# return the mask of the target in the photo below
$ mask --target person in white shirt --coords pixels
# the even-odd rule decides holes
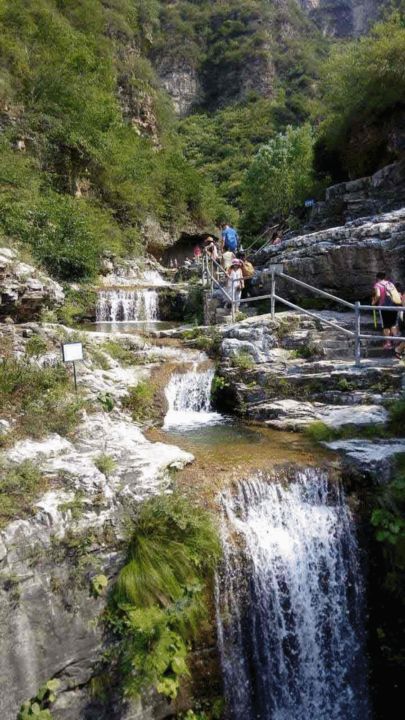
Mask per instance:
[[[222,264],[225,271],[227,273],[230,268],[235,257],[234,253],[231,251],[225,251],[222,256]]]
[[[241,265],[241,261],[235,258],[234,258],[228,271],[228,291],[235,305],[235,309],[237,312],[239,308],[242,290],[244,287],[244,282],[242,270]]]

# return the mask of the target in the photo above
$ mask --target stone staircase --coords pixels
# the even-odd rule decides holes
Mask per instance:
[[[279,313],[274,322],[269,319],[252,318],[226,330],[222,348],[231,360],[225,360],[222,371],[234,395],[234,401],[242,415],[252,420],[264,422],[271,427],[290,430],[300,430],[316,420],[335,427],[347,425],[361,426],[386,423],[388,417],[386,402],[399,398],[404,389],[405,365],[393,357],[392,352],[381,350],[381,341],[364,343],[361,367],[355,367],[353,342],[351,338],[320,323],[321,316],[344,327],[353,327],[353,317],[348,313],[319,313],[319,320],[294,313]],[[237,359],[239,354],[251,353],[253,362],[241,367],[232,358],[232,352]],[[373,332],[369,321],[364,322],[364,332]],[[267,351],[264,341],[267,332]],[[278,334],[278,342],[273,341]]]

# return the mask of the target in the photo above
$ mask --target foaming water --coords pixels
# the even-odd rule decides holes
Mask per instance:
[[[162,276],[157,270],[147,270],[142,273],[142,277],[143,281],[146,285],[158,287],[159,286],[166,286],[169,284]]]
[[[363,582],[353,520],[340,486],[329,482],[327,475],[316,468],[298,472],[293,483],[268,482],[259,477],[239,484],[236,494],[227,493],[223,497],[222,537],[224,552],[223,568],[218,578],[216,592],[219,646],[221,655],[226,696],[230,720],[367,720],[369,716],[364,648]]]
[[[143,289],[131,290],[119,289],[117,290],[104,290],[99,292],[96,307],[96,320],[98,323],[105,322],[125,322],[132,321],[155,322],[158,318],[158,293],[152,289]]]
[[[200,425],[206,425],[221,422],[222,416],[211,410],[211,390],[215,372],[214,367],[206,370],[199,370],[196,362],[193,369],[184,373],[174,373],[171,378],[166,388],[165,393],[168,404],[168,410],[164,423],[164,429],[177,428],[190,428]]]

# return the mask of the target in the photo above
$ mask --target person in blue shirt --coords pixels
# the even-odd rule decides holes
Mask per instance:
[[[235,253],[238,249],[239,245],[239,237],[237,231],[227,223],[222,226],[222,232],[221,234],[223,246],[223,251],[230,251]]]

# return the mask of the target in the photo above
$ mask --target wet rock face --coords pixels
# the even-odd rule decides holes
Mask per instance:
[[[64,294],[61,286],[46,275],[30,265],[20,261],[16,252],[8,248],[0,248],[0,320],[8,316],[18,321],[30,320],[39,317],[42,309],[63,305],[64,300]]]
[[[373,23],[378,19],[384,6],[389,4],[384,0],[297,0],[301,6],[321,29],[326,34],[341,37],[359,36],[365,34]]]

